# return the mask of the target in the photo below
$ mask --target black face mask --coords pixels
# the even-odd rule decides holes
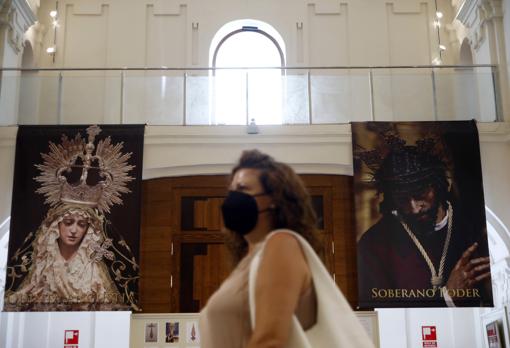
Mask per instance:
[[[268,210],[266,209],[259,212],[258,209],[257,203],[254,197],[266,195],[266,193],[263,193],[252,195],[238,191],[229,191],[227,196],[222,205],[222,213],[225,226],[230,230],[235,232],[242,236],[243,236],[253,230],[257,223],[259,214]]]

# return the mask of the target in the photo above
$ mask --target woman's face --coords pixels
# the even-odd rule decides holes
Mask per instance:
[[[252,195],[264,193],[264,189],[259,179],[260,174],[259,170],[250,168],[241,168],[235,173],[231,183],[229,189],[233,191],[238,191]]]
[[[260,180],[260,170],[251,168],[242,168],[237,170],[233,177],[229,190],[242,192],[253,196],[257,195],[254,197],[257,203],[259,212],[266,209],[272,205],[272,196],[265,194],[265,190]]]
[[[58,224],[59,228],[59,238],[62,244],[69,247],[74,247],[79,245],[88,228],[88,222],[86,218],[76,213],[72,214],[65,215],[64,219]]]

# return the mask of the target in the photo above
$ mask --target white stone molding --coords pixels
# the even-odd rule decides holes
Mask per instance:
[[[448,42],[451,48],[456,52],[460,50],[461,41],[458,40],[459,35],[458,31],[458,27],[452,24],[446,24],[445,27],[445,31],[447,34]]]
[[[8,32],[7,39],[8,43],[17,54],[22,51],[24,34],[26,30],[35,23],[37,18],[27,2],[24,0],[0,0],[0,28],[4,28]]]
[[[0,127],[0,148],[6,147],[10,147],[14,150],[16,143],[17,127],[13,126],[3,126],[5,127]]]
[[[488,236],[491,261],[491,276],[494,301],[494,306],[498,308],[510,303],[510,233],[508,229],[501,220],[492,210],[486,207],[486,217],[488,225]]]
[[[10,224],[10,217],[7,217],[5,220],[1,221],[0,222],[0,241],[4,238],[5,235],[9,232]],[[0,242],[0,250],[2,249],[2,246]],[[5,246],[6,248],[8,247],[6,246]]]
[[[45,36],[48,31],[48,27],[42,24],[38,21],[33,25],[25,32],[23,42],[25,46],[26,41],[30,42],[32,46],[34,58],[34,64],[39,64],[39,58],[42,52],[44,52],[43,47],[44,42],[43,41]]]
[[[394,1],[390,2],[386,2],[387,6],[388,4],[392,10],[393,15],[394,14],[418,14],[422,12],[422,4],[427,4],[427,2],[411,1]]]
[[[465,0],[460,6],[460,7],[455,17],[456,20],[460,21],[463,25],[467,27],[471,27],[473,23],[472,22],[472,21],[476,15],[476,11],[479,0]]]
[[[26,0],[31,9],[32,9],[33,13],[37,14],[37,12],[40,7],[40,0]]]
[[[102,16],[103,14],[103,6],[109,6],[109,4],[106,4],[94,2],[78,2],[72,5],[72,13],[73,15]]]
[[[276,158],[291,164],[298,173],[316,173],[352,175],[352,162],[350,125],[281,126],[259,126],[260,133],[255,135],[246,134],[246,126],[194,126],[190,127],[168,126],[147,127],[145,133],[144,168],[143,179],[170,176],[209,174],[227,174],[239,156],[242,150],[247,149],[257,148],[272,155]]]
[[[339,2],[319,1],[316,1],[308,3],[308,5],[313,7],[314,9],[314,14],[317,15],[341,15],[342,13],[342,4],[344,4]]]
[[[4,307],[3,306],[3,300],[5,281],[6,273],[6,269],[8,249],[8,244],[9,238],[8,234],[10,226],[10,217],[9,217],[3,221],[0,221],[0,308]]]
[[[161,0],[157,0],[153,2],[154,10],[153,14],[156,15],[181,15],[182,11],[182,7],[187,5],[181,1],[173,0],[169,1],[167,0],[163,1]]]
[[[494,264],[491,264],[491,275],[493,292],[494,302],[494,306],[498,308],[499,307],[510,304],[510,257],[501,260]]]
[[[496,18],[503,18],[502,0],[465,0],[461,6],[455,17],[455,19],[462,23],[466,27],[469,29],[468,39],[472,48],[473,47],[476,51],[484,41],[487,33],[485,26],[486,23],[492,21]]]
[[[483,14],[483,20],[486,21],[492,20],[495,18],[503,18],[502,0],[481,0],[481,2],[480,6],[482,10]]]
[[[485,0],[465,0],[460,7],[454,19],[458,21],[469,30],[467,36],[470,45],[474,50],[478,49],[484,41],[486,37],[486,29],[484,25],[484,16],[481,2]]]
[[[499,81],[501,104],[501,115],[505,121],[510,113],[510,102],[508,99],[509,84],[507,70],[507,63],[504,34],[503,17],[503,4],[502,0],[466,0],[460,8],[455,18],[465,26],[468,30],[467,37],[472,48],[477,51],[487,38],[490,52],[489,62],[499,66]]]
[[[42,24],[38,21],[37,21],[28,29],[31,29],[34,35],[33,36],[33,43],[38,45],[42,45],[44,37],[48,30],[46,26]]]
[[[498,142],[510,144],[510,123],[506,122],[478,122],[477,127],[479,132],[480,142]]]

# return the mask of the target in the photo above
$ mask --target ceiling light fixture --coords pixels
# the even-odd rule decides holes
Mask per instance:
[[[51,22],[53,26],[53,42],[52,46],[48,47],[46,50],[47,53],[52,56],[52,60],[54,64],[55,63],[55,59],[57,48],[57,41],[56,43],[57,37],[57,28],[59,27],[58,18],[58,1],[56,1],[55,5],[55,9],[50,11],[48,15],[52,18]]]

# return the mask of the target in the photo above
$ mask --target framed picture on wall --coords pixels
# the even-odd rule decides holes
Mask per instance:
[[[510,348],[510,329],[509,327],[508,312],[507,308],[499,308],[492,311],[481,316],[482,322],[484,347],[489,348]]]
[[[486,327],[487,341],[489,348],[503,348],[502,344],[500,330],[500,324],[498,320],[492,322],[487,324]]]
[[[151,323],[146,323],[145,328],[145,343],[149,343],[158,342],[158,323],[156,322],[149,322]]]

